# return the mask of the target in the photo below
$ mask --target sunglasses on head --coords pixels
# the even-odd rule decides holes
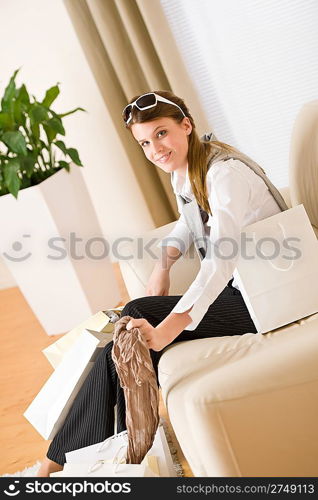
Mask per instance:
[[[151,92],[143,95],[137,98],[134,102],[127,105],[124,109],[122,114],[125,122],[127,124],[129,123],[132,117],[132,110],[135,105],[140,111],[144,110],[149,109],[157,105],[158,101],[170,104],[176,106],[182,113],[184,117],[186,116],[182,109],[175,103],[155,93]]]

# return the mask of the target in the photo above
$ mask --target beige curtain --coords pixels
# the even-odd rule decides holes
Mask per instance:
[[[153,90],[171,90],[186,99],[187,104],[191,103],[191,112],[203,117],[194,91],[184,68],[161,8],[159,0],[64,0],[67,9],[81,45],[118,134],[127,154],[153,220],[157,227],[175,220],[177,216],[177,208],[170,181],[170,176],[153,166],[144,156],[143,152],[125,127],[121,115],[122,110],[129,100],[135,95]],[[197,124],[206,130],[206,124],[198,119]]]

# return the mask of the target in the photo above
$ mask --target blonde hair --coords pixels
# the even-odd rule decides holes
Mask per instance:
[[[207,212],[211,214],[211,210],[209,205],[206,184],[206,176],[209,166],[211,160],[222,153],[233,154],[240,153],[237,149],[225,143],[218,141],[201,141],[197,133],[194,121],[187,107],[182,99],[178,97],[170,91],[157,91],[156,89],[155,93],[170,100],[178,105],[191,122],[192,128],[188,141],[188,173],[193,193],[200,207]],[[135,105],[132,110],[132,116],[130,121],[126,128],[130,129],[134,123],[142,123],[164,117],[172,118],[178,123],[182,122],[184,117],[180,110],[176,107],[164,102],[159,101],[155,107],[145,110],[139,110]],[[136,96],[131,99],[130,103],[136,100],[140,96]]]

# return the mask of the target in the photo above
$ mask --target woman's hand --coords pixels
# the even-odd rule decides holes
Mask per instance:
[[[138,319],[131,319],[127,324],[125,329],[130,330],[133,328],[138,328],[146,341],[149,349],[156,351],[160,351],[170,343],[171,343],[173,339],[169,334],[169,329],[165,328],[153,327],[145,318]]]
[[[146,296],[166,296],[169,294],[170,282],[169,269],[163,269],[160,265],[156,265],[149,279],[146,289]]]
[[[149,348],[155,351],[160,351],[169,344],[190,324],[192,320],[188,313],[193,307],[182,313],[170,313],[157,327],[153,327],[145,318],[136,319],[132,318],[126,325],[126,329],[129,330],[132,328],[138,328],[144,337]]]

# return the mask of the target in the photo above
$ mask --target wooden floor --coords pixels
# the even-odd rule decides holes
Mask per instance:
[[[1,394],[0,413],[1,417],[0,434],[1,451],[0,458],[0,475],[13,473],[33,465],[37,460],[41,460],[45,455],[50,441],[45,441],[40,435],[23,416],[24,412],[50,375],[53,369],[41,351],[62,336],[48,336],[34,315],[18,288],[14,287],[0,291],[0,328],[1,342],[0,365],[0,386]],[[176,439],[161,399],[160,408],[160,414],[166,419],[172,441],[177,451],[179,460],[183,468],[185,476],[189,477],[193,475]],[[117,306],[125,304],[129,299],[126,289],[121,277],[118,265],[114,264],[114,268],[121,291],[122,302]]]

